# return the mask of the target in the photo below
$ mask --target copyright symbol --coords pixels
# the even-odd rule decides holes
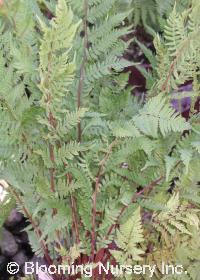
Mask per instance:
[[[15,262],[12,262],[8,263],[7,267],[7,271],[10,275],[14,275],[18,273],[20,268],[18,264]]]

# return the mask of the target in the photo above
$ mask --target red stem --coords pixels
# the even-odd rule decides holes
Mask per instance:
[[[53,166],[50,170],[50,178],[51,190],[54,194],[55,190],[55,166],[54,168],[55,163],[54,146],[51,144],[49,144],[49,148],[50,158],[51,161]],[[48,118],[49,123],[55,130],[56,126],[56,122],[53,116],[52,112],[50,112]],[[50,97],[49,98],[50,100]]]
[[[40,238],[41,240],[42,233],[39,227],[35,221],[32,217],[28,210],[25,206],[21,198],[15,190],[10,187],[9,189],[18,202],[22,207],[22,209],[25,215],[29,220],[32,225],[35,232],[39,240]],[[53,263],[49,255],[48,249],[44,241],[42,239],[40,242],[40,244],[45,256],[45,258],[48,264],[51,265]]]
[[[77,108],[79,109],[81,106],[81,97],[84,85],[85,69],[85,65],[87,61],[87,55],[88,41],[87,24],[88,5],[88,4],[87,0],[84,0],[84,13],[85,15],[83,20],[84,30],[84,47],[83,60],[80,69],[80,75],[77,92]],[[81,142],[81,133],[82,135],[81,126],[81,122],[79,122],[77,126],[77,134],[78,134],[77,138],[78,142]]]
[[[111,225],[111,226],[108,231],[105,237],[104,238],[104,239],[108,239],[109,236],[112,232],[116,225],[117,225],[120,218],[123,214],[125,211],[129,206],[131,204],[136,202],[137,199],[147,191],[149,192],[153,190],[152,189],[162,181],[164,177],[162,176],[156,180],[152,182],[148,185],[146,186],[140,191],[135,194],[134,195],[131,201],[132,202],[128,205],[124,205],[120,212],[118,216],[115,224]]]
[[[72,219],[73,227],[75,232],[76,242],[78,245],[80,242],[80,238],[78,222],[77,211],[76,199],[75,198],[72,194],[70,197],[70,198],[72,210]],[[72,178],[71,174],[67,173],[69,174],[66,174],[66,181],[70,183],[71,183],[72,179]],[[67,167],[67,165],[68,164],[64,163],[64,166]]]
[[[96,179],[93,196],[92,197],[92,222],[91,241],[91,258],[93,263],[95,260],[95,255],[96,237],[96,223],[97,211],[96,207],[97,201],[97,196],[99,189],[100,179],[103,174],[103,170],[104,166],[110,155],[114,146],[114,145],[118,142],[114,141],[109,145],[108,151],[106,155],[100,163],[100,165]],[[93,280],[95,276],[96,275],[93,275]]]
[[[78,226],[78,222],[77,215],[76,216],[77,211],[76,202],[74,196],[71,195],[71,203],[72,209],[73,223],[75,231],[76,238],[76,242],[77,244],[80,243],[80,238]]]
[[[97,177],[96,180],[94,193],[92,199],[93,204],[92,211],[92,224],[91,241],[91,254],[92,262],[94,262],[95,254],[96,237],[96,207],[97,198],[97,194],[99,187],[99,177]]]
[[[50,170],[50,178],[51,192],[53,192],[54,194],[55,190],[55,169],[53,166]],[[54,153],[54,148],[52,144],[49,144],[50,159],[51,159],[52,164],[56,163],[55,162]]]

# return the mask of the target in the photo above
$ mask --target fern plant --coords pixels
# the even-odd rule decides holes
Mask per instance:
[[[127,10],[132,8],[132,11],[129,17],[129,20],[133,21],[135,27],[139,26],[140,25],[144,28],[146,32],[154,36],[155,36],[156,31],[157,32],[163,31],[166,21],[175,4],[176,4],[177,8],[180,12],[189,7],[190,3],[190,0],[183,0],[179,1],[169,0],[165,1],[161,0],[129,0],[125,1],[120,1],[120,8],[124,10]]]
[[[26,229],[33,251],[39,256],[44,257],[48,265],[69,265],[92,264],[92,279],[114,279],[114,275],[98,275],[97,263],[107,264],[132,265],[152,264],[157,267],[151,279],[167,279],[161,270],[161,261],[175,265],[180,262],[188,272],[184,279],[195,279],[198,269],[199,259],[197,245],[199,241],[199,156],[199,136],[200,132],[199,115],[193,111],[189,120],[185,120],[180,114],[176,112],[169,101],[172,88],[190,78],[194,79],[195,89],[198,89],[198,42],[197,38],[198,20],[197,14],[198,2],[193,1],[192,6],[180,16],[173,10],[165,29],[166,46],[156,36],[157,56],[153,58],[155,70],[148,98],[143,102],[138,102],[131,94],[132,89],[127,87],[128,75],[120,72],[131,63],[122,56],[130,42],[123,42],[123,36],[129,34],[131,28],[124,23],[129,13],[119,11],[120,0],[86,0],[30,1],[5,1],[1,13],[0,66],[1,83],[0,96],[0,112],[2,123],[0,130],[0,175],[8,184],[7,190],[11,198],[15,200],[18,208],[31,223]],[[74,275],[56,274],[52,275],[52,279],[86,279],[78,272]],[[118,279],[148,279],[149,275],[127,275],[124,270]],[[188,28],[181,28],[183,38],[175,33],[171,22],[175,16],[176,25],[187,24]],[[178,61],[180,49],[182,58],[186,54],[186,60]],[[186,41],[192,38],[195,44],[193,47]],[[45,8],[50,12],[50,20],[45,14]],[[189,60],[190,51],[185,48],[192,47],[192,55]],[[171,63],[175,60],[176,67],[172,70]],[[174,275],[167,275],[173,279]]]

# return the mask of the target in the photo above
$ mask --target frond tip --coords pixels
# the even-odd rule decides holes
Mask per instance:
[[[124,263],[128,261],[128,262],[132,260],[137,261],[141,260],[142,259],[141,255],[145,252],[140,248],[139,249],[139,244],[144,241],[142,225],[141,222],[140,207],[135,210],[135,211],[132,216],[125,223],[121,225],[119,231],[118,229],[116,241],[119,251],[116,251],[112,250],[111,252],[112,254],[116,259],[119,263]]]
[[[157,96],[150,99],[144,107],[140,110],[140,114],[134,118],[135,125],[145,134],[157,138],[159,131],[164,137],[168,134],[174,132],[182,132],[186,130],[190,129],[190,125],[177,113],[174,110],[166,101],[162,94]]]

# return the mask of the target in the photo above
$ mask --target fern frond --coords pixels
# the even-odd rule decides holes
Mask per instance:
[[[167,23],[165,26],[164,35],[166,42],[166,44],[170,53],[170,56],[176,56],[177,48],[179,48],[185,37],[185,20],[183,16],[179,15],[176,11],[176,7],[174,7],[174,8],[168,20],[167,19]]]
[[[95,1],[96,3],[93,2],[92,4],[97,4],[97,5],[92,7],[89,12],[88,20],[92,23],[94,23],[103,17],[106,17],[108,14],[113,5],[115,4],[116,0],[110,0],[108,1],[105,0],[101,1]]]
[[[148,102],[140,112],[140,114],[133,119],[137,128],[141,130],[144,134],[157,138],[158,136],[159,131],[164,137],[168,134],[172,132],[180,132],[185,130],[190,129],[190,125],[177,113],[176,114],[174,110],[170,105],[166,104],[166,100],[160,95],[150,99]]]
[[[55,107],[56,103],[60,98],[64,97],[67,92],[68,87],[72,82],[74,74],[75,67],[74,62],[69,61],[68,57],[76,31],[78,27],[79,23],[75,24],[73,22],[73,15],[72,10],[68,8],[64,0],[59,0],[56,10],[56,18],[51,21],[50,27],[45,26],[44,23],[41,23],[43,32],[43,39],[41,43],[40,50],[40,76],[41,80],[40,89],[44,92],[43,101],[41,102],[45,103],[48,99],[50,94],[53,99],[55,103],[52,109],[57,110]]]
[[[167,231],[169,235],[173,236],[176,232],[177,231],[183,234],[191,235],[191,233],[186,226],[191,225],[198,228],[199,224],[199,219],[197,215],[196,214],[194,209],[189,210],[186,206],[182,205],[180,205],[179,194],[177,193],[172,196],[167,203],[166,206],[168,210],[167,211],[163,211],[157,215],[155,213],[153,219],[155,221],[154,225],[157,230],[161,232],[163,232]]]
[[[137,246],[144,241],[143,232],[141,222],[140,212],[140,208],[138,208],[133,214],[133,216],[123,224],[121,226],[117,234],[116,242],[119,249],[119,251],[111,251],[112,254],[119,263],[125,263],[123,262],[128,261],[132,260],[137,261],[142,259],[140,255],[144,253],[144,251]]]
[[[113,135],[113,136],[121,138],[127,137],[131,137],[136,138],[141,136],[140,132],[139,131],[132,121],[128,121],[130,122],[124,122],[126,123],[120,122],[122,123],[117,122],[111,123],[109,125],[112,131]]]

